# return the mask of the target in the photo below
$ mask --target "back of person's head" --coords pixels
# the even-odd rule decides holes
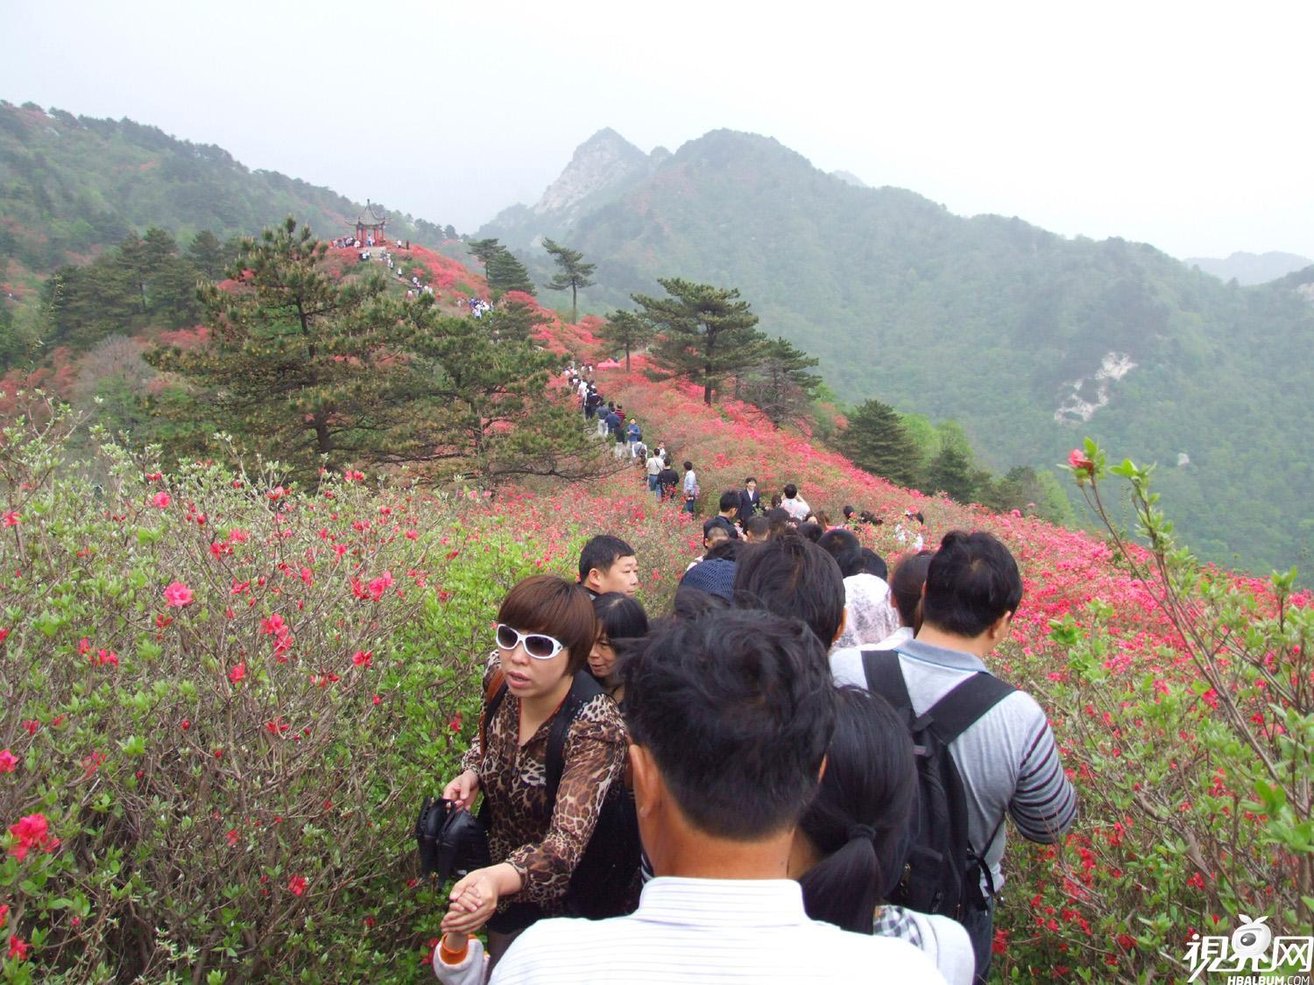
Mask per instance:
[[[784,486],[783,490],[785,498],[792,499],[796,498],[797,494],[797,489],[796,485],[792,483],[789,483]]]
[[[725,513],[738,508],[740,501],[738,490],[724,490],[720,496],[719,501],[719,508],[720,512]]]
[[[935,552],[924,550],[913,555],[906,556],[897,563],[889,582],[892,601],[899,613],[902,624],[915,629],[919,626],[919,608],[930,562]]]
[[[819,773],[834,727],[835,697],[824,649],[801,623],[761,612],[709,611],[692,621],[671,621],[659,628],[621,669],[626,698],[625,717],[633,742],[647,751],[684,817],[697,831],[718,838],[754,842],[791,829],[816,793]]]
[[[617,641],[643,638],[649,633],[649,621],[643,606],[633,598],[620,592],[610,592],[598,596],[592,601],[600,635],[614,645]]]
[[[857,537],[849,531],[840,529],[826,531],[818,540],[817,545],[834,557],[843,576],[846,578],[863,572],[862,546]]]
[[[826,768],[818,793],[802,817],[796,837],[805,837],[818,861],[799,878],[808,915],[858,933],[872,934],[874,906],[888,895],[900,876],[898,860],[903,850],[916,789],[915,763],[912,742],[905,724],[885,699],[864,689],[848,687],[837,690],[835,729],[827,755]]]
[[[535,575],[520,581],[506,595],[498,611],[496,620],[524,633],[541,633],[554,637],[569,651],[567,672],[573,674],[584,666],[597,635],[597,621],[591,599],[579,586],[554,575]]]
[[[672,602],[671,617],[678,620],[691,620],[699,618],[708,612],[728,609],[730,605],[726,599],[708,592],[698,587],[681,583],[675,591]]]
[[[806,522],[799,525],[797,529],[797,534],[812,543],[817,543],[820,539],[824,532],[823,528],[818,524],[814,522]]]
[[[681,578],[681,584],[692,586],[730,601],[734,595],[735,574],[737,566],[736,561],[722,557],[706,557],[687,570]]]
[[[862,547],[861,552],[863,573],[871,574],[884,580],[888,580],[888,567],[883,558],[870,548]]]
[[[979,636],[1005,614],[1015,612],[1022,598],[1023,587],[1018,567],[1010,552],[995,536],[983,531],[972,532],[952,531],[946,534],[928,566],[922,612],[923,622],[950,634],[970,639]]]
[[[764,514],[754,514],[745,521],[743,525],[745,536],[750,538],[754,541],[764,541],[769,535],[771,524]]]
[[[588,577],[590,571],[596,569],[602,574],[608,572],[618,559],[635,555],[634,549],[623,540],[611,535],[599,535],[590,539],[581,551],[578,568],[579,579],[582,584]]]
[[[781,507],[782,497],[780,493],[774,493],[771,497],[771,508],[775,509]]]
[[[810,627],[824,650],[828,650],[838,634],[843,623],[845,600],[843,577],[833,558],[810,541],[796,535],[777,538],[760,544],[747,545],[740,551],[734,586],[734,606],[740,609],[760,609],[782,616],[800,618]]]
[[[815,522],[824,529],[828,529],[832,525],[828,512],[824,511],[816,511],[813,515]]]
[[[703,522],[703,531],[704,547],[709,548],[720,540],[730,539],[730,531],[722,518],[714,517]]]
[[[692,462],[688,460],[683,462],[683,467],[686,471],[693,470],[694,466]]]
[[[727,535],[715,541],[706,551],[704,555],[704,560],[721,559],[737,562],[739,553],[745,543],[743,540],[730,538]]]
[[[777,505],[768,510],[764,515],[769,525],[769,538],[774,539],[793,529],[791,525],[792,517],[788,512]]]

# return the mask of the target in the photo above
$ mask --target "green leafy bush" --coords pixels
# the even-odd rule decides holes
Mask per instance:
[[[278,981],[407,980],[429,974],[420,966],[444,908],[434,889],[416,880],[410,827],[420,798],[449,778],[474,726],[487,628],[500,597],[532,564],[512,536],[464,533],[453,505],[398,488],[367,489],[360,472],[322,476],[316,489],[290,490],[273,485],[274,464],[253,474],[206,461],[168,475],[108,444],[81,469],[61,457],[74,424],[66,412],[49,409],[4,431],[0,467],[5,502],[0,553],[0,691],[6,708],[0,738],[0,819],[5,826],[0,895],[12,944],[2,972],[10,981]]]

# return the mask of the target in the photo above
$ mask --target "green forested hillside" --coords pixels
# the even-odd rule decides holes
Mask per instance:
[[[541,210],[509,212],[479,232],[525,251],[542,234],[579,250],[597,264],[597,286],[586,294],[591,306],[626,305],[629,292],[650,290],[656,276],[679,276],[739,288],[761,317],[764,332],[782,335],[820,358],[827,382],[847,401],[876,396],[901,410],[960,420],[985,462],[1000,472],[1014,465],[1051,466],[1087,433],[1135,459],[1161,463],[1161,486],[1185,535],[1207,557],[1248,568],[1311,564],[1314,516],[1306,491],[1312,465],[1301,448],[1314,425],[1314,405],[1302,384],[1313,371],[1314,306],[1307,286],[1314,269],[1253,289],[1224,284],[1145,244],[1065,239],[1011,217],[959,217],[908,190],[859,188],[816,170],[807,160],[767,138],[718,130],[686,145],[583,215],[559,216]],[[1103,363],[1122,378],[1097,380]]]
[[[128,233],[158,226],[182,240],[205,228],[222,238],[238,234],[254,234],[293,214],[328,239],[349,232],[363,206],[329,190],[271,171],[251,171],[219,147],[177,140],[156,128],[126,120],[91,119],[53,108],[48,113],[31,103],[19,107],[0,100],[0,257],[21,263],[26,269],[42,272],[122,241]],[[389,233],[428,244],[440,242],[445,232],[432,223],[397,214],[389,219]]]

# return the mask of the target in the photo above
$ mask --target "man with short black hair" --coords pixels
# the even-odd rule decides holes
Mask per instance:
[[[590,539],[582,549],[578,566],[579,584],[594,597],[611,592],[619,592],[632,597],[636,593],[639,581],[637,561],[633,548],[620,538],[609,535],[599,535]]]
[[[792,483],[787,483],[783,489],[784,496],[779,506],[787,511],[794,520],[801,523],[811,513],[811,509],[806,500],[799,496],[797,486]]]
[[[810,628],[824,649],[828,650],[842,629],[845,618],[845,593],[842,575],[834,558],[815,544],[794,533],[744,548],[737,559],[734,606],[738,609],[761,609],[778,615],[802,619]]]
[[[1000,865],[1005,847],[1004,817],[1008,814],[1023,837],[1041,843],[1055,843],[1075,821],[1078,798],[1066,777],[1046,714],[1028,693],[1012,689],[947,746],[966,792],[969,845],[984,863],[981,878],[984,908],[970,909],[960,919],[969,932],[976,953],[978,982],[984,979],[989,969],[995,899],[1004,881]],[[1006,638],[1023,593],[1021,574],[1009,550],[990,533],[954,531],[946,534],[928,569],[922,601],[922,625],[914,639],[896,645],[898,665],[914,715],[923,715],[955,687],[978,674],[990,674],[983,659]],[[868,687],[861,647],[836,650],[830,659],[836,684]],[[883,695],[897,705],[897,696]]]
[[[724,490],[720,496],[718,505],[719,513],[711,520],[724,527],[731,539],[740,539],[740,533],[734,519],[738,509],[739,495],[736,490]]]
[[[760,512],[761,502],[757,487],[756,477],[750,476],[744,480],[744,489],[739,492],[739,503],[737,511],[737,520],[741,527],[745,526],[749,518]]]
[[[929,960],[913,946],[893,938],[851,933],[806,917],[799,885],[786,877],[794,831],[803,810],[815,794],[835,721],[835,695],[826,671],[824,650],[802,623],[767,613],[711,610],[693,621],[673,621],[630,657],[622,671],[633,786],[641,838],[656,877],[644,887],[638,911],[629,916],[596,921],[559,919],[542,920],[524,932],[493,972],[493,985],[591,985],[616,982],[670,985],[729,981],[789,985],[869,981],[875,968],[883,980],[903,983],[944,982]]]

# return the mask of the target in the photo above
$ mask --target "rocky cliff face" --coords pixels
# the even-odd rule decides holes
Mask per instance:
[[[570,162],[559,177],[550,185],[532,209],[534,215],[568,220],[572,219],[580,204],[598,193],[614,187],[648,168],[650,159],[640,150],[608,127],[596,133],[577,148]]]

